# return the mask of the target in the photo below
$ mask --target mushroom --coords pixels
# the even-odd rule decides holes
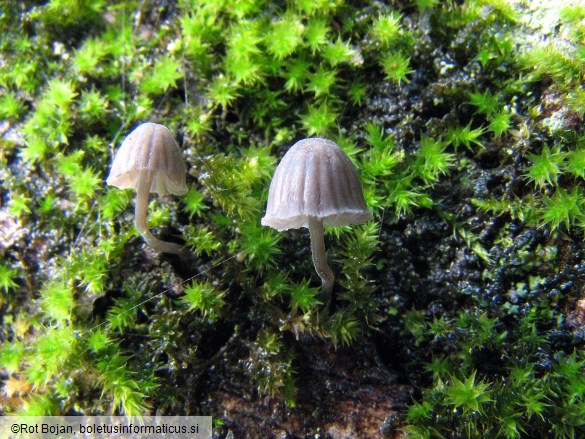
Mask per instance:
[[[373,219],[366,206],[358,174],[350,159],[335,142],[321,138],[307,138],[299,141],[291,147],[282,159],[277,168],[270,184],[266,213],[261,221],[262,225],[269,226],[281,231],[293,228],[305,227],[309,229],[313,262],[317,273],[322,281],[322,293],[329,301],[333,288],[334,276],[327,262],[324,239],[324,226],[340,226],[352,224],[360,224]]]
[[[125,138],[115,157],[106,183],[124,190],[128,188],[136,190],[135,211],[135,223],[137,229],[148,245],[158,252],[170,253],[184,255],[184,249],[178,244],[162,241],[153,236],[148,228],[147,219],[148,200],[151,192],[155,192],[161,195],[172,194],[181,195],[187,192],[186,179],[186,167],[179,148],[167,127],[163,125],[152,123],[145,123],[140,125]]]

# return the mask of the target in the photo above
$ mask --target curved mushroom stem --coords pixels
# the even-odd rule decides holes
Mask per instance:
[[[184,248],[178,244],[162,241],[156,238],[150,231],[147,224],[147,217],[148,203],[154,172],[149,170],[144,170],[139,173],[138,179],[139,179],[136,191],[135,210],[135,224],[137,229],[148,245],[152,247],[155,251],[160,252],[176,254],[182,256],[184,255]]]
[[[322,281],[322,293],[325,297],[328,305],[331,298],[334,281],[334,275],[328,264],[324,240],[324,228],[322,219],[311,217],[309,219],[309,229],[313,262],[316,271]]]

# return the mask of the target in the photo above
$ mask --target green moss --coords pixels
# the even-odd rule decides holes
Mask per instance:
[[[141,90],[148,94],[161,94],[176,86],[177,81],[183,77],[179,61],[170,56],[163,56],[157,60],[150,71],[145,74],[140,83]]]
[[[335,83],[336,75],[335,71],[326,70],[322,67],[319,67],[317,71],[309,77],[306,89],[314,94],[316,99],[317,98],[329,95],[331,89]]]
[[[311,17],[308,22],[304,34],[304,38],[309,49],[314,53],[323,45],[327,44],[330,31],[329,25],[326,20],[322,17]]]
[[[410,67],[410,58],[399,52],[388,52],[381,61],[381,66],[385,74],[387,79],[400,85],[404,82],[406,83],[410,82],[407,76],[414,72]]]
[[[484,93],[478,92],[474,92],[469,94],[469,101],[472,105],[476,106],[478,111],[487,115],[493,114],[497,112],[499,108],[499,100],[497,96],[493,96],[489,94],[489,92]]]
[[[446,141],[454,146],[455,149],[461,146],[465,146],[468,150],[472,151],[474,146],[483,147],[480,137],[484,134],[485,130],[482,126],[472,130],[472,121],[470,121],[465,127],[459,126],[449,128],[445,136]]]
[[[494,133],[498,138],[507,132],[508,132],[511,126],[511,114],[507,112],[502,112],[488,117],[489,122],[488,129]]]
[[[357,339],[361,332],[361,326],[359,321],[348,312],[338,312],[329,319],[325,326],[325,334],[330,338],[334,348],[351,345]]]
[[[74,306],[74,290],[69,286],[62,283],[55,282],[46,285],[41,292],[40,301],[40,307],[43,312],[49,319],[62,323],[70,320],[72,311]]]
[[[46,414],[79,413],[145,414],[155,410],[170,414],[179,407],[212,412],[221,436],[237,426],[233,414],[210,389],[234,385],[250,402],[264,399],[279,420],[295,417],[295,405],[306,410],[306,373],[315,370],[312,344],[318,337],[327,354],[337,349],[358,357],[377,351],[376,360],[414,388],[411,406],[399,412],[399,427],[412,436],[510,437],[577,436],[583,433],[583,356],[573,349],[583,343],[569,326],[579,294],[582,232],[585,228],[583,131],[583,8],[562,7],[556,28],[568,44],[526,42],[528,10],[502,1],[468,0],[461,2],[414,1],[407,5],[315,0],[292,2],[210,0],[156,5],[150,2],[57,1],[38,6],[15,2],[3,8],[0,77],[0,116],[6,119],[0,162],[4,208],[0,281],[4,344],[0,350],[0,366],[34,387],[5,405],[6,413]],[[328,252],[336,277],[334,301],[327,313],[322,309],[305,233],[280,233],[259,225],[275,165],[292,142],[307,136],[327,136],[338,142],[361,173],[367,204],[377,219],[361,226],[327,229]],[[111,190],[103,184],[114,151],[134,125],[149,120],[169,125],[187,161],[189,193],[151,200],[148,221],[160,234],[183,240],[194,253],[189,261],[146,250],[133,227],[132,191]],[[323,434],[319,419],[290,435]]]
[[[335,125],[337,118],[337,114],[334,107],[326,101],[325,101],[317,105],[309,104],[306,109],[305,114],[301,115],[300,121],[304,131],[309,137],[314,136],[326,136],[331,133]]]
[[[379,15],[372,25],[372,33],[375,39],[383,45],[388,46],[396,40],[398,39],[401,33],[401,27],[400,22],[401,18],[401,14],[395,11],[391,11],[383,15]]]
[[[213,79],[207,90],[208,99],[213,106],[220,106],[224,112],[228,109],[227,108],[238,96],[236,81],[233,81],[223,75],[219,75]]]
[[[308,313],[311,311],[316,311],[317,307],[322,304],[317,298],[319,291],[317,288],[312,288],[306,283],[290,286],[291,306],[292,312],[295,313],[299,310],[303,313]]]
[[[127,366],[128,359],[116,353],[109,355],[103,355],[96,364],[96,368],[100,375],[100,383],[104,391],[111,395],[113,399],[111,410],[115,412],[121,411],[128,416],[138,416],[148,410],[149,406],[146,400],[146,392],[153,391],[156,387],[154,378],[151,376],[145,376],[143,372],[140,380],[134,372],[127,370]]]
[[[36,387],[44,387],[51,381],[56,378],[63,377],[74,358],[71,356],[75,348],[76,338],[74,333],[70,327],[64,327],[62,328],[50,328],[36,339],[34,345],[34,354],[27,356],[28,366],[26,370],[26,375],[29,381]]]
[[[423,136],[420,141],[419,150],[413,165],[414,170],[417,176],[421,178],[426,184],[430,184],[439,180],[440,177],[449,173],[450,168],[454,165],[455,157],[453,154],[445,152],[447,147],[447,143],[441,140],[436,140]]]
[[[17,97],[14,93],[8,92],[0,97],[0,116],[4,119],[14,119],[18,118],[24,109],[24,104]]]
[[[283,18],[272,22],[266,36],[265,42],[268,52],[276,58],[280,60],[292,54],[302,41],[302,36],[305,28],[298,18],[293,14],[286,14]]]
[[[544,146],[540,155],[530,154],[529,159],[532,163],[527,172],[526,178],[538,187],[542,187],[547,184],[552,185],[556,185],[558,176],[561,172],[561,166],[564,158],[564,154],[557,150],[551,151],[548,146]]]
[[[13,289],[18,286],[15,280],[18,276],[18,271],[6,265],[2,264],[0,267],[0,286],[5,293]]]
[[[278,244],[281,238],[280,234],[274,230],[259,225],[259,220],[252,221],[254,222],[244,224],[239,228],[242,235],[241,242],[241,251],[243,256],[253,263],[255,268],[261,272],[266,269],[276,267],[277,256],[282,252],[279,249]]]
[[[11,193],[11,197],[8,203],[8,208],[11,214],[17,217],[22,217],[26,214],[30,214],[31,212],[32,199],[28,195],[20,193],[14,191]]]
[[[23,343],[19,342],[4,344],[0,349],[0,363],[2,367],[6,369],[8,373],[15,373],[19,371],[19,367],[22,360],[25,354],[25,347]]]
[[[539,216],[542,224],[549,226],[553,231],[561,227],[568,228],[577,220],[583,217],[583,191],[579,188],[575,188],[569,193],[560,188],[556,190],[553,196],[544,200],[544,205],[541,209]]]
[[[207,318],[213,321],[213,320],[217,319],[224,304],[223,297],[226,292],[217,292],[210,283],[196,281],[185,288],[185,295],[182,300],[188,307],[188,311],[198,310],[202,314],[203,318]]]

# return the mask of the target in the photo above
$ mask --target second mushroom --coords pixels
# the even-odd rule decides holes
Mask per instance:
[[[172,253],[182,256],[186,254],[186,250],[178,244],[159,240],[150,232],[147,223],[148,196],[153,192],[163,195],[169,194],[182,195],[187,192],[186,179],[186,167],[180,151],[172,135],[166,126],[153,123],[145,123],[140,125],[126,137],[114,159],[110,173],[106,181],[108,185],[112,185],[122,189],[130,188],[136,190],[135,211],[135,223],[137,229],[147,243],[157,252]]]
[[[321,138],[308,138],[300,141],[293,145],[280,162],[271,181],[266,212],[261,221],[262,225],[269,226],[281,231],[293,228],[305,227],[309,229],[313,261],[316,271],[322,282],[322,292],[328,301],[331,297],[334,281],[334,276],[327,261],[324,239],[324,226],[342,226],[352,224],[360,224],[373,219],[365,203],[359,176],[350,159],[335,142]]]

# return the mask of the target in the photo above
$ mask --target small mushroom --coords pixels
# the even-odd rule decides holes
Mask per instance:
[[[335,142],[321,138],[308,138],[300,141],[293,145],[280,162],[271,181],[266,212],[261,221],[262,225],[269,226],[281,231],[293,228],[305,227],[309,229],[313,262],[317,273],[322,281],[322,293],[329,301],[333,288],[334,276],[327,262],[324,239],[324,226],[340,226],[352,224],[360,224],[373,219],[366,206],[358,173],[349,158]]]
[[[108,185],[112,185],[121,189],[130,188],[136,190],[135,211],[135,223],[137,229],[147,243],[156,251],[184,255],[184,248],[178,244],[162,241],[153,236],[148,228],[147,218],[148,201],[151,191],[162,195],[170,194],[181,195],[187,192],[186,179],[186,167],[179,148],[167,127],[163,125],[152,123],[145,123],[140,125],[125,138],[114,159],[110,173],[106,181]]]

